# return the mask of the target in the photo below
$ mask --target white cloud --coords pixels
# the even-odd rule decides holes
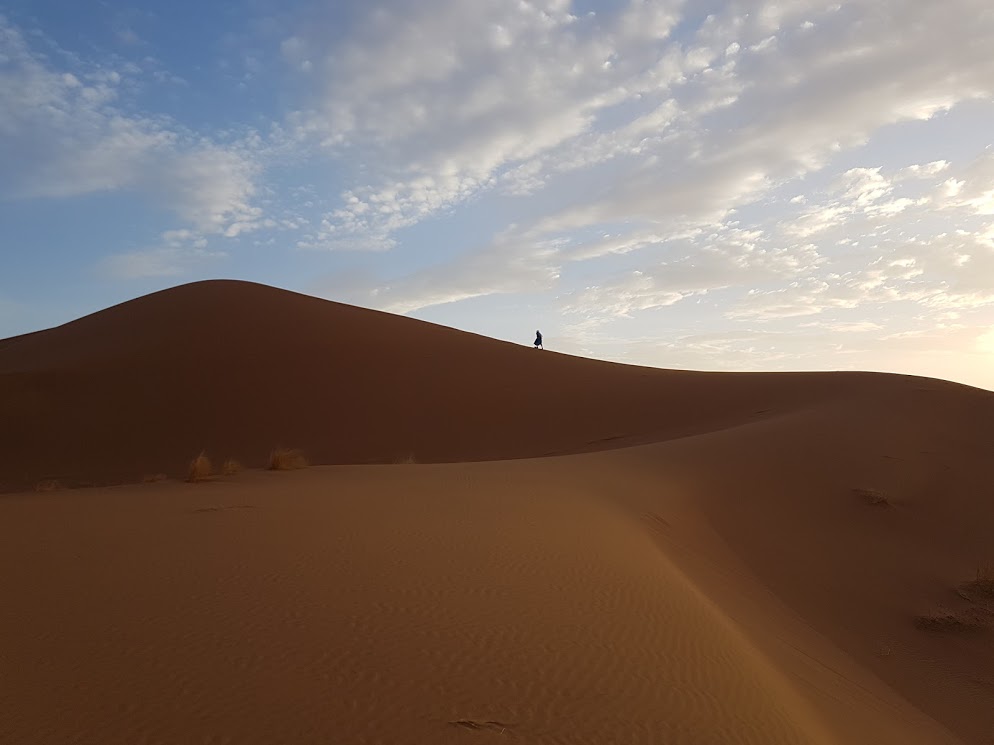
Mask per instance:
[[[207,144],[173,156],[162,162],[148,188],[160,191],[163,202],[189,223],[205,233],[221,232],[230,237],[254,228],[262,214],[262,210],[251,204],[256,192],[255,180],[260,168],[250,155],[234,150]]]
[[[622,160],[623,168],[610,174],[615,187],[604,196],[565,207],[538,225],[549,237],[576,228],[628,219],[667,224],[666,233],[719,223],[735,208],[758,199],[772,186],[823,166],[841,149],[862,143],[881,125],[928,117],[963,100],[991,94],[994,65],[980,44],[962,44],[961,39],[983,37],[969,13],[946,13],[927,3],[882,2],[868,15],[863,3],[847,7],[811,0],[746,7],[731,2],[705,20],[690,43],[670,42],[668,33],[680,19],[680,4],[632,2],[618,10],[576,17],[567,2],[481,3],[472,6],[450,0],[417,6],[383,5],[370,12],[348,42],[328,47],[319,28],[303,29],[285,38],[281,50],[287,60],[320,59],[315,107],[295,117],[301,133],[321,139],[335,153],[362,154],[366,176],[343,194],[341,207],[326,214],[321,229],[303,238],[301,246],[392,248],[395,233],[498,185],[511,195],[535,195],[552,188],[557,174],[591,171],[605,162]],[[854,174],[858,208],[872,202],[882,213],[893,214],[909,208],[909,201],[882,200],[889,185],[873,183],[871,174]],[[942,161],[915,166],[893,180],[931,177],[943,167]],[[986,209],[990,199],[980,194],[977,209]]]
[[[783,287],[767,291],[750,290],[744,300],[728,314],[730,318],[774,319],[813,315],[835,308],[856,308],[864,298],[863,292],[851,281],[843,281],[837,284],[813,277],[808,277],[790,283]]]
[[[114,279],[129,280],[163,277],[171,277],[180,276],[193,267],[209,259],[223,256],[223,253],[214,253],[191,247],[167,246],[128,252],[110,256],[103,260],[101,267],[105,275]]]
[[[566,2],[460,4],[449,2],[372,10],[353,41],[331,49],[316,29],[286,37],[284,56],[320,60],[315,78],[325,81],[312,110],[298,115],[304,132],[323,141],[331,153],[361,157],[364,165],[340,204],[302,244],[309,247],[393,249],[397,232],[487,191],[545,201],[530,222],[507,231],[486,248],[387,282],[371,280],[355,294],[369,305],[403,311],[480,295],[557,287],[568,310],[595,317],[631,314],[723,288],[739,292],[739,304],[725,311],[732,321],[808,316],[896,302],[939,305],[983,302],[984,295],[957,289],[965,270],[938,268],[925,255],[939,251],[940,224],[920,228],[940,207],[981,216],[994,209],[994,187],[981,168],[956,168],[948,157],[889,169],[871,162],[836,175],[821,192],[796,187],[780,218],[745,220],[738,230],[762,233],[752,254],[711,240],[777,188],[823,169],[888,126],[927,119],[966,100],[994,97],[994,59],[986,52],[994,32],[980,0],[961,0],[955,13],[932,3],[888,0],[847,4],[800,0],[792,2],[725,3],[678,43],[667,38],[683,9],[679,4],[634,2],[592,17],[575,17]],[[596,284],[571,282],[573,264],[625,255],[628,270],[604,270]],[[980,247],[994,232],[980,223],[973,227]],[[906,245],[917,246],[914,266],[901,266]]]
[[[322,291],[335,294],[336,298],[378,308],[396,313],[406,313],[430,306],[451,303],[483,295],[544,291],[552,288],[559,276],[560,266],[555,245],[520,244],[512,234],[500,238],[485,250],[465,255],[459,259],[442,266],[419,271],[393,281],[368,283],[364,286],[351,281],[344,286],[327,282]]]
[[[5,163],[0,179],[0,196],[10,199],[64,198],[100,192],[132,191],[144,194],[176,214],[181,221],[204,233],[237,234],[253,227],[261,216],[258,208],[252,205],[259,169],[251,137],[226,146],[199,138],[169,119],[131,113],[119,97],[130,73],[99,67],[85,67],[79,62],[75,70],[58,69],[52,61],[30,47],[24,35],[0,16],[0,158]]]
[[[634,359],[683,352],[652,340],[647,319],[701,312],[711,332],[685,335],[687,359],[782,364],[804,358],[804,344],[831,344],[842,354],[866,354],[871,340],[912,331],[888,320],[910,312],[923,329],[975,328],[994,306],[994,156],[991,149],[971,163],[961,142],[935,135],[963,110],[990,113],[994,94],[994,21],[984,0],[853,0],[728,0],[700,7],[680,0],[621,0],[585,15],[567,0],[432,0],[422,3],[387,0],[353,6],[347,14],[303,12],[264,22],[266,44],[230,43],[231,65],[259,91],[274,68],[287,76],[280,100],[307,94],[268,135],[194,132],[172,119],[140,112],[130,93],[163,70],[121,64],[89,66],[68,54],[41,55],[34,40],[0,20],[0,193],[7,198],[61,198],[101,192],[137,192],[176,215],[176,229],[108,260],[103,268],[117,276],[167,276],[193,267],[253,232],[287,230],[287,245],[307,249],[382,252],[376,256],[320,259],[375,268],[336,280],[337,297],[401,313],[493,294],[524,293],[547,304],[569,328],[575,348],[606,351],[605,333],[634,339]],[[412,226],[438,218],[447,259],[439,260]],[[903,352],[921,354],[934,337],[926,334]],[[407,252],[395,265],[388,251]],[[898,162],[899,147],[915,156]]]
[[[0,194],[9,197],[63,197],[122,188],[133,184],[156,155],[174,145],[176,136],[150,120],[124,116],[112,108],[121,76],[97,69],[76,73],[53,69],[46,59],[30,49],[23,35],[0,16],[0,147],[0,157],[6,166],[0,181]]]
[[[685,298],[729,287],[749,286],[795,276],[800,272],[816,267],[822,260],[812,245],[783,248],[773,247],[761,231],[747,231],[726,225],[714,232],[689,238],[682,247],[685,252],[674,258],[662,258],[650,269],[638,270],[569,295],[563,302],[563,312],[584,314],[588,319],[600,316],[627,316],[635,312],[674,304]]]
[[[153,247],[119,253],[105,257],[100,263],[100,270],[104,275],[113,279],[132,280],[159,277],[177,277],[208,261],[224,257],[225,252],[208,248],[209,241],[198,230],[184,229],[163,231],[160,244]]]
[[[897,174],[894,180],[898,181],[910,178],[930,178],[948,169],[951,163],[946,160],[939,160],[924,164],[914,164],[903,169]]]
[[[965,169],[957,174],[960,178],[952,177],[946,180],[936,193],[936,201],[939,208],[964,210],[975,215],[994,215],[994,146],[989,146],[983,155],[975,160]]]
[[[943,178],[971,174],[972,191],[983,192],[986,154],[978,162],[913,169],[906,167],[888,171],[878,166],[847,169],[809,200],[790,200],[787,211],[756,223],[726,222],[715,228],[696,227],[666,232],[655,226],[645,228],[624,224],[594,237],[550,237],[549,226],[510,229],[482,252],[467,254],[452,264],[429,268],[387,284],[372,282],[354,298],[360,302],[400,312],[492,293],[525,292],[562,285],[561,277],[569,277],[571,264],[635,253],[638,268],[621,273],[605,265],[596,284],[561,292],[559,309],[596,325],[608,318],[632,315],[724,289],[740,292],[740,299],[723,297],[724,313],[731,321],[767,321],[910,302],[932,313],[988,305],[994,286],[994,222],[977,221],[972,230],[948,231],[948,222],[924,223],[934,212],[934,203],[917,195],[939,188]],[[944,207],[974,214],[968,198]],[[903,215],[899,228],[894,225],[895,215]]]
[[[779,223],[782,237],[816,240],[823,255],[830,256],[817,272],[809,271],[789,284],[767,290],[751,289],[741,303],[729,312],[731,318],[771,319],[827,313],[835,309],[877,306],[895,303],[913,303],[937,318],[939,311],[980,308],[994,304],[994,245],[987,239],[994,226],[975,211],[972,198],[952,197],[941,208],[964,213],[953,222],[963,228],[951,231],[947,219],[936,220],[935,203],[931,199],[892,198],[894,188],[921,188],[915,183],[899,177],[910,169],[900,169],[891,178],[879,168],[851,169],[836,181],[823,202]],[[949,163],[929,169],[935,182],[930,188],[939,190],[944,173],[970,174],[974,192],[985,190],[985,157],[957,169]],[[896,213],[903,213],[900,225],[892,225]],[[832,246],[848,246],[844,253]]]
[[[731,76],[730,90],[738,90],[726,113],[715,122],[726,126],[706,127],[693,118],[680,123],[685,136],[659,142],[659,156],[632,165],[623,176],[612,174],[620,186],[605,196],[565,209],[545,224],[553,231],[624,219],[718,221],[733,207],[750,203],[773,185],[824,166],[839,150],[864,143],[879,127],[901,121],[926,118],[961,101],[994,95],[994,61],[984,51],[986,38],[994,42],[994,29],[981,30],[978,3],[966,2],[962,12],[952,13],[928,3],[881,2],[874,6],[874,13],[851,23],[864,6],[857,4],[840,13],[815,3],[797,3],[794,12],[829,14],[823,23],[805,33],[803,40],[782,29],[777,53],[747,56],[725,75]],[[742,34],[745,23],[731,8],[706,30],[714,44]],[[869,182],[852,186],[867,189],[859,198],[873,202],[883,195],[873,189],[887,187]],[[987,194],[978,195],[977,209],[987,209]],[[684,84],[677,102],[688,99],[690,88]],[[890,204],[885,208],[893,213],[908,205]],[[881,37],[892,40],[887,44],[877,43]]]
[[[672,55],[661,59],[658,47],[678,19],[678,2],[632,3],[623,12],[577,17],[570,12],[570,3],[553,0],[513,3],[496,0],[471,4],[450,0],[422,5],[389,4],[372,11],[346,44],[325,49],[320,69],[326,83],[313,109],[298,116],[299,131],[319,138],[332,148],[361,148],[379,167],[374,179],[345,193],[343,209],[329,216],[329,222],[345,231],[391,232],[435,214],[496,183],[502,169],[524,163],[589,132],[601,113],[681,77],[680,62]],[[630,132],[630,139],[664,125],[666,111],[656,111]],[[286,39],[283,48],[321,47],[319,29],[302,41],[300,33]],[[597,150],[628,146],[593,141],[587,147]],[[590,153],[583,158],[597,162],[602,156]]]
[[[124,27],[117,30],[116,33],[117,39],[123,44],[127,46],[137,46],[142,44],[143,42],[139,35],[132,29],[128,27]]]

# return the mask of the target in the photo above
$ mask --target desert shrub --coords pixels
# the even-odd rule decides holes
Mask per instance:
[[[986,595],[990,597],[994,597],[994,563],[982,563],[978,565],[975,578],[972,582],[967,583],[968,588],[976,592]]]
[[[944,609],[937,609],[930,613],[917,616],[914,624],[920,629],[932,632],[965,632],[980,631],[990,627],[994,622],[994,614],[982,608],[971,607],[961,611],[956,612]]]
[[[211,462],[204,452],[202,452],[192,460],[189,467],[187,481],[192,482],[197,482],[206,480],[210,478],[212,470],[212,466]]]
[[[295,470],[305,468],[310,464],[300,450],[283,448],[278,448],[271,451],[269,462],[269,470]]]

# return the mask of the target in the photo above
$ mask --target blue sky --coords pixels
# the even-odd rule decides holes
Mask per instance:
[[[0,337],[44,328],[157,289],[208,277],[241,278],[398,313],[527,344],[538,326],[551,349],[640,364],[714,370],[874,369],[942,377],[994,389],[994,54],[994,10],[986,0],[741,1],[611,0],[360,2],[271,1],[142,3],[0,0]]]

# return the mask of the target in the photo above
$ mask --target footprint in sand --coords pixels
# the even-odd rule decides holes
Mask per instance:
[[[474,731],[491,731],[500,734],[512,734],[511,725],[493,720],[483,721],[468,719],[459,719],[461,720],[449,721],[450,725]]]
[[[217,512],[227,510],[249,509],[255,507],[255,505],[249,505],[232,505],[210,506],[198,508],[191,510],[195,513]]]

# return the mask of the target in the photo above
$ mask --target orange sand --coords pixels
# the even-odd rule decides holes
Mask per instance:
[[[0,342],[0,481],[9,492],[0,504],[0,743],[475,743],[990,743],[994,722],[994,593],[969,583],[979,564],[994,561],[991,453],[994,446],[994,394],[934,380],[869,374],[738,375],[651,370],[571,358],[244,283],[210,281],[158,293],[52,330]],[[259,468],[276,445],[300,447],[317,463],[347,463],[291,472],[246,471],[195,485],[176,481],[199,451]],[[136,481],[162,471],[170,481],[32,493],[33,484],[55,478],[64,486]],[[417,465],[389,464],[413,453]]]

